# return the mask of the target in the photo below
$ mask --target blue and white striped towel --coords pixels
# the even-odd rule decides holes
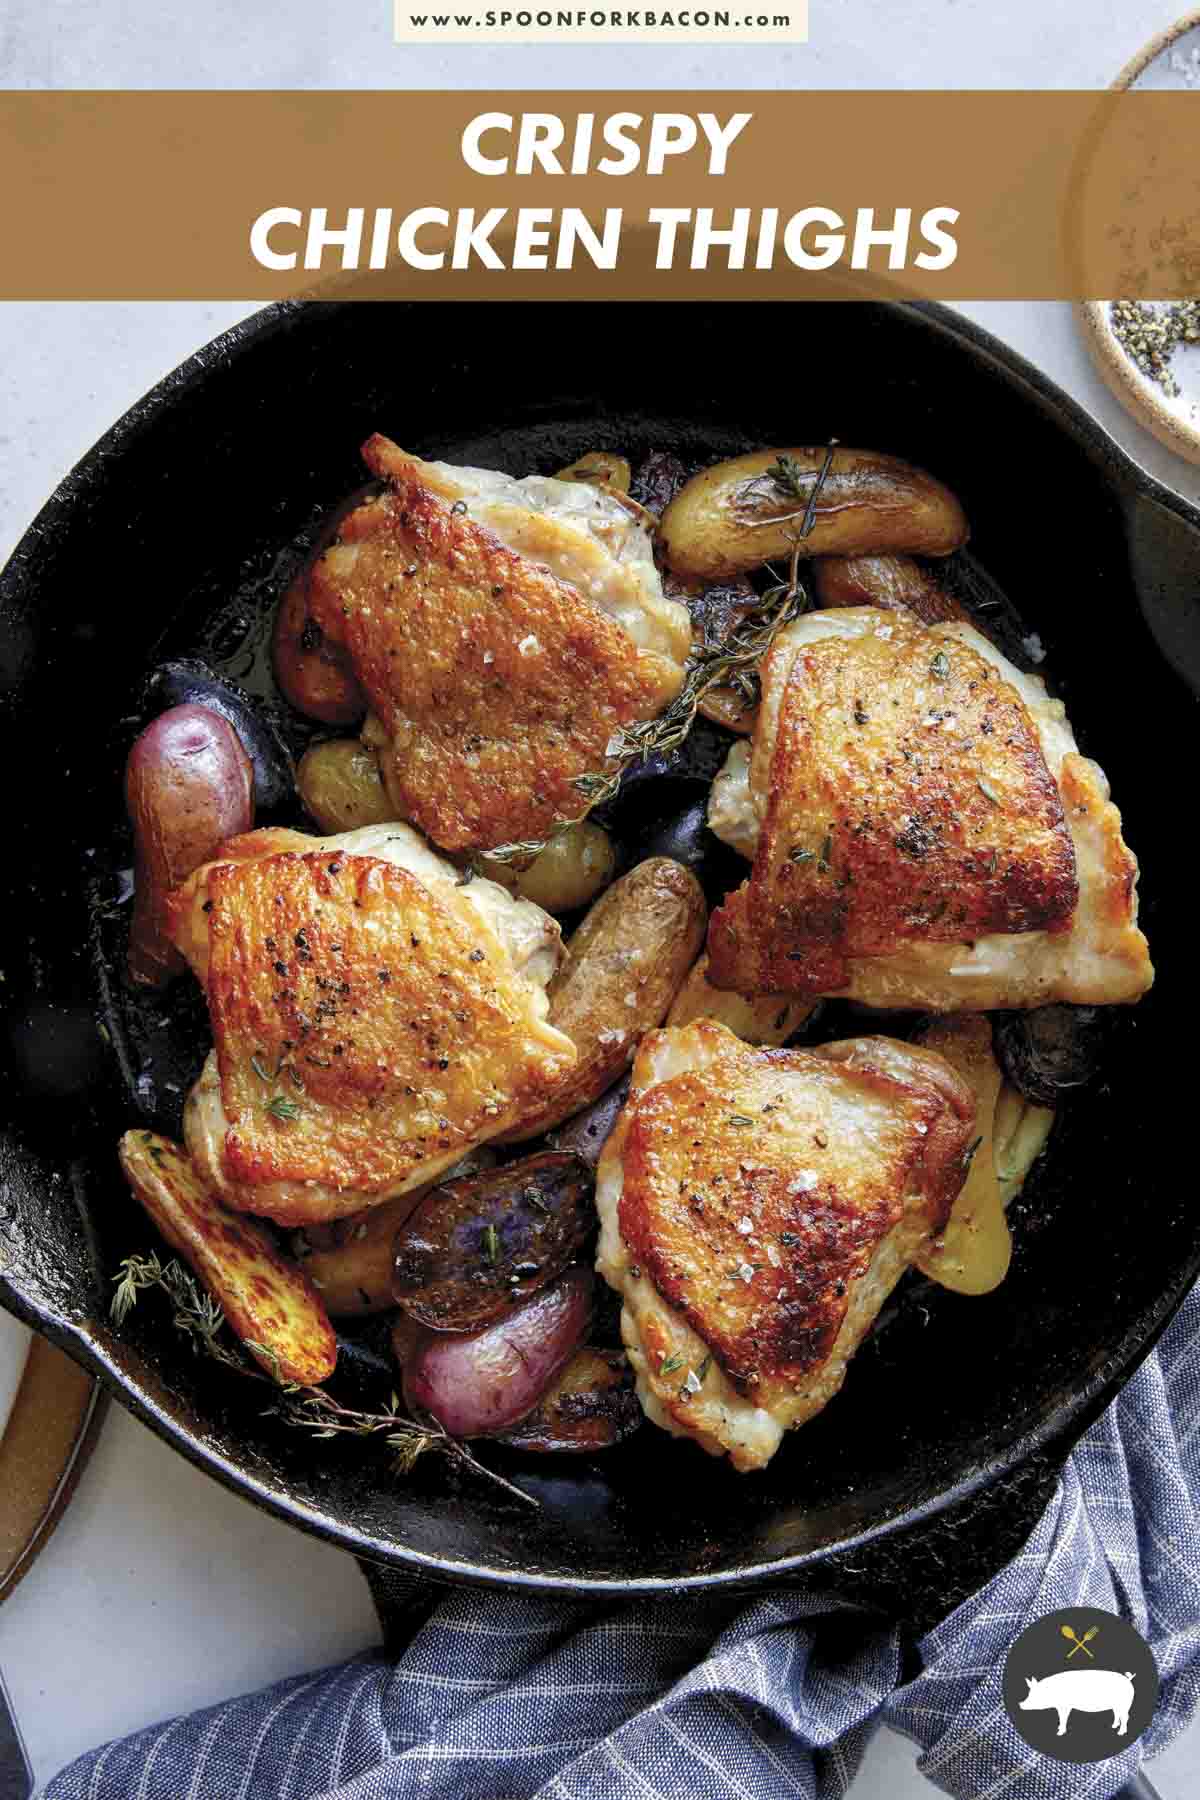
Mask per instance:
[[[918,1643],[919,1664],[895,1633],[792,1591],[768,1597],[705,1596],[602,1605],[456,1590],[440,1602],[396,1660],[371,1656],[146,1730],[78,1760],[51,1782],[44,1800],[442,1800],[761,1800],[779,1795],[836,1800],[849,1788],[871,1733],[884,1720],[921,1746],[920,1768],[938,1788],[963,1800],[1107,1800],[1188,1721],[1200,1697],[1200,1292],[1191,1295],[1154,1355],[1079,1444],[1046,1513],[1016,1561]],[[1158,1714],[1146,1738],[1110,1761],[1086,1766],[1051,1762],[1028,1750],[1003,1713],[999,1678],[1008,1644],[1033,1617],[1079,1604],[1121,1612],[1149,1639],[1164,1681]]]

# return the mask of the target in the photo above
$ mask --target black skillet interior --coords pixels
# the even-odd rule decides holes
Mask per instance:
[[[3,971],[10,1074],[0,1090],[0,1299],[103,1374],[132,1407],[204,1468],[295,1522],[375,1559],[419,1562],[435,1573],[572,1586],[718,1580],[797,1567],[869,1534],[937,1509],[1028,1454],[1031,1440],[1071,1434],[1151,1342],[1200,1264],[1200,1217],[1173,1153],[1193,1090],[1181,1048],[1194,1017],[1192,899],[1177,847],[1186,844],[1190,758],[1169,756],[1192,739],[1200,681],[1200,520],[1140,476],[1089,421],[1010,353],[938,310],[861,303],[788,308],[323,305],[274,309],[203,350],[119,424],[63,485],[23,542],[0,583],[0,659],[9,824]],[[1068,1107],[1019,1211],[1014,1269],[996,1295],[968,1301],[915,1282],[856,1360],[843,1394],[755,1477],[739,1477],[649,1428],[602,1460],[504,1463],[543,1503],[534,1513],[428,1459],[400,1480],[373,1444],[314,1442],[262,1416],[262,1390],[192,1356],[150,1297],[117,1337],[106,1320],[111,1277],[121,1257],[154,1241],[117,1175],[113,1144],[137,1112],[114,1045],[99,1031],[86,890],[112,902],[124,860],[120,774],[144,673],[165,654],[204,653],[262,689],[261,635],[273,600],[318,516],[361,480],[355,449],[376,428],[423,454],[519,472],[553,470],[595,446],[639,457],[658,447],[704,462],[757,445],[838,439],[881,447],[925,464],[959,491],[973,526],[973,552],[1037,631],[1084,748],[1104,762],[1142,866],[1143,915],[1160,975],[1151,997],[1116,1022],[1103,1081]]]

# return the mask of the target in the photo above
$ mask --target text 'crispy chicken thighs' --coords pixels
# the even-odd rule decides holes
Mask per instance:
[[[646,529],[616,499],[592,485],[424,463],[378,435],[364,446],[364,459],[386,487],[347,516],[311,574],[311,613],[327,636],[346,650],[372,710],[364,735],[377,749],[388,793],[398,811],[446,848],[486,847],[546,836],[558,818],[578,816],[585,801],[574,780],[605,770],[609,744],[624,725],[656,715],[679,691],[691,639],[687,608],[664,597]]]
[[[842,1384],[848,1362],[899,1276],[943,1226],[965,1177],[976,1123],[972,1091],[939,1055],[885,1038],[864,1038],[807,1050],[754,1049],[711,1020],[649,1033],[637,1054],[629,1100],[601,1156],[596,1193],[602,1226],[597,1268],[623,1297],[622,1332],[648,1417],[746,1471],[766,1465],[786,1431],[819,1411]]]
[[[216,1048],[187,1104],[184,1133],[198,1171],[229,1204],[292,1224],[348,1214],[429,1180],[537,1105],[576,1061],[573,1043],[546,1022],[545,985],[559,960],[559,928],[541,909],[480,878],[460,886],[458,873],[406,826],[384,824],[319,840],[287,830],[261,830],[231,841],[171,897],[171,934],[206,988]]]
[[[1020,673],[971,625],[955,621],[927,627],[899,613],[857,607],[807,615],[781,632],[762,669],[763,697],[752,747],[736,746],[714,785],[708,820],[716,833],[754,861],[751,877],[713,916],[709,938],[711,982],[747,993],[843,994],[873,1005],[951,1010],[1135,1001],[1154,978],[1145,941],[1136,924],[1137,862],[1122,840],[1120,819],[1100,768],[1079,754],[1063,709],[1038,678]]]

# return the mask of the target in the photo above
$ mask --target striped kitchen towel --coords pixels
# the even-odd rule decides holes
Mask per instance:
[[[1188,1721],[1200,1696],[1200,1294],[1193,1292],[1152,1356],[1076,1448],[1044,1516],[1016,1560],[914,1645],[846,1607],[793,1589],[754,1597],[691,1595],[613,1604],[456,1590],[433,1603],[398,1656],[370,1656],[140,1732],[79,1759],[51,1782],[44,1800],[539,1800],[758,1800],[782,1795],[837,1800],[851,1787],[868,1738],[884,1720],[920,1745],[920,1768],[936,1787],[963,1800],[1107,1800]],[[1149,1639],[1164,1682],[1155,1722],[1140,1743],[1097,1765],[1055,1763],[1030,1751],[1004,1715],[999,1681],[1007,1647],[1030,1619],[1068,1605],[1121,1612]]]

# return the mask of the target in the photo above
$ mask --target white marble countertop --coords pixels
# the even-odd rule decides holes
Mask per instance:
[[[0,87],[721,87],[1101,87],[1145,38],[1171,20],[1171,0],[1125,0],[1120,8],[1096,9],[1084,0],[1003,0],[986,10],[957,0],[898,0],[883,13],[868,0],[813,0],[810,44],[783,50],[568,48],[397,48],[390,42],[387,0],[355,0],[333,9],[318,0],[294,0],[287,12],[245,0],[209,0],[203,8],[156,0],[7,0],[0,42]],[[376,1640],[376,1623],[365,1585],[351,1559],[268,1518],[209,1481],[114,1406],[72,1504],[41,1560],[0,1611],[0,1661],[40,1781],[91,1744],[157,1719],[353,1653]],[[236,305],[9,306],[0,308],[0,562],[56,482],[118,414],[190,351],[251,309]],[[996,303],[962,309],[1021,350],[1091,409],[1144,466],[1193,499],[1200,500],[1200,472],[1177,461],[1126,418],[1090,369],[1069,307]],[[915,1772],[911,1746],[884,1732],[875,1740],[854,1790],[855,1800],[918,1800],[932,1791]],[[1151,1770],[1165,1800],[1196,1793],[1200,1772],[1199,1726],[1186,1734]],[[0,1427],[24,1352],[24,1332],[0,1314]]]

